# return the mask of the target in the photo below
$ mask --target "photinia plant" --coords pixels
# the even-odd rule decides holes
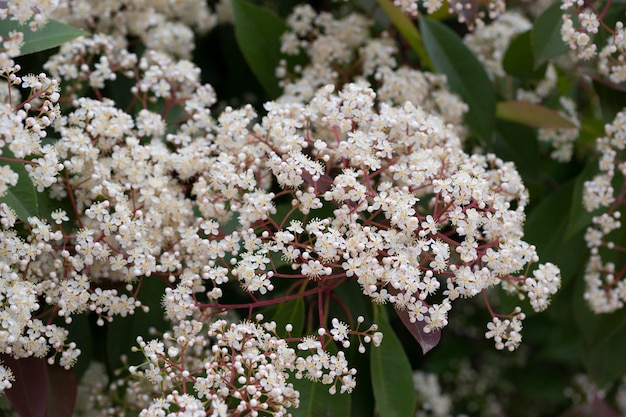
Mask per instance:
[[[625,362],[619,349],[624,343],[624,236],[622,232],[624,125],[621,5],[588,1],[508,5],[503,1],[390,1],[311,4],[253,2],[246,0],[155,2],[75,0],[30,3],[9,0],[0,6],[0,98],[0,386],[2,415],[195,416],[433,416],[618,415],[626,410]]]

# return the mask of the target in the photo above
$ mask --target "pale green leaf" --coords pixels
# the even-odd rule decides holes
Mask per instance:
[[[36,31],[30,30],[28,24],[20,25],[18,21],[5,19],[7,20],[0,20],[0,35],[7,36],[13,30],[24,33],[24,41],[20,50],[21,56],[54,48],[78,37],[88,35],[88,33],[82,30],[54,20],[49,20],[46,25]]]
[[[502,101],[497,103],[496,108],[496,114],[499,118],[537,128],[567,129],[576,127],[573,123],[554,110],[535,103],[520,101]]]

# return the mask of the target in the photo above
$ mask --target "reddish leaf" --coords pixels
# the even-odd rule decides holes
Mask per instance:
[[[48,391],[47,386],[47,365],[45,359],[32,357],[16,359],[9,355],[2,354],[0,358],[4,365],[11,369],[15,377],[12,388],[4,392],[16,412],[22,417],[44,417],[46,414],[46,404]]]
[[[75,374],[71,371],[65,369],[57,365],[48,366],[48,386],[47,417],[72,417],[75,405],[77,393],[77,383]]]
[[[440,329],[428,332],[428,333],[424,331],[424,322],[417,321],[413,324],[410,320],[408,312],[405,310],[396,310],[397,314],[409,332],[411,333],[422,349],[424,355],[425,354],[435,347],[439,343],[441,335]]]

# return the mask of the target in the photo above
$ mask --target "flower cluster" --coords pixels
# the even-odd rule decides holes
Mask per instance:
[[[483,65],[490,78],[503,77],[505,74],[502,64],[505,53],[512,39],[531,28],[531,22],[518,11],[508,11],[500,15],[496,20],[491,23],[478,28],[474,31],[467,34],[464,38],[465,44],[472,50]]]
[[[445,4],[448,8],[448,14],[456,15],[459,22],[467,25],[469,29],[484,26],[484,19],[495,19],[505,12],[506,8],[506,3],[502,0],[491,0],[484,2],[480,2],[473,0],[454,0],[446,3],[442,0],[393,0],[393,4],[406,14],[412,17],[417,17],[419,13],[420,8],[424,9],[427,14],[431,14],[441,10]],[[486,10],[481,7],[486,5]]]
[[[114,0],[68,0],[63,2],[52,12],[52,17],[72,25],[88,30],[93,33],[109,34],[118,37],[136,37],[150,49],[162,51],[183,58],[189,58],[195,45],[194,38],[196,33],[205,33],[215,26],[218,18],[209,9],[206,1],[198,0],[168,1],[152,1],[142,0],[138,1]]]
[[[603,21],[611,7],[611,1],[604,4],[602,10],[597,9],[601,2],[587,2],[580,0],[563,0],[560,8],[564,10],[563,19],[563,24],[561,28],[561,36],[564,42],[568,44],[572,50],[576,51],[578,58],[586,61],[598,56],[598,72],[606,77],[612,82],[618,84],[626,81],[626,66],[624,62],[626,51],[626,34],[623,21],[617,21],[614,27],[610,27]],[[596,37],[601,27],[609,33],[606,45],[597,44]]]
[[[586,284],[585,297],[592,310],[598,313],[611,312],[623,307],[626,296],[626,286],[624,264],[618,256],[624,251],[623,243],[619,238],[619,231],[622,226],[621,217],[624,204],[624,176],[626,176],[626,166],[624,155],[624,149],[626,145],[626,113],[619,112],[613,122],[605,126],[605,136],[597,139],[597,150],[599,154],[599,173],[591,180],[584,183],[583,204],[587,211],[595,213],[591,226],[586,229],[585,240],[591,254],[585,270],[585,280]]]
[[[327,12],[317,12],[309,5],[296,6],[287,20],[288,29],[282,36],[282,52],[288,55],[303,55],[309,58],[309,64],[290,69],[286,60],[282,61],[277,71],[278,75],[283,77],[282,84],[284,91],[281,101],[309,101],[316,90],[327,84],[342,85],[348,80],[365,77],[377,83],[376,100],[393,105],[402,105],[407,101],[424,108],[427,112],[441,116],[447,122],[453,124],[460,135],[464,132],[461,127],[463,115],[468,111],[467,105],[455,94],[451,93],[447,87],[445,76],[417,70],[405,65],[398,65],[398,48],[385,32],[375,38],[370,35],[372,23],[359,14],[351,13],[344,17],[335,17]]]
[[[383,339],[375,324],[365,330],[336,291],[352,283],[371,302],[391,305],[428,334],[447,327],[449,313],[458,300],[483,295],[492,318],[485,337],[494,339],[497,348],[516,349],[521,342],[521,308],[500,314],[491,309],[488,292],[495,287],[529,300],[534,311],[544,310],[560,284],[559,270],[552,264],[539,265],[535,247],[522,239],[528,193],[514,165],[491,154],[465,152],[461,120],[468,107],[446,88],[445,78],[397,65],[398,51],[386,34],[371,40],[369,21],[356,13],[342,19],[300,5],[288,19],[289,32],[282,37],[284,54],[308,53],[310,64],[299,68],[278,67],[286,94],[264,105],[261,117],[251,105],[214,111],[216,96],[212,86],[200,82],[200,69],[186,59],[192,49],[180,49],[191,29],[208,29],[213,22],[204,2],[186,1],[180,9],[170,2],[92,2],[66,1],[58,15],[96,31],[110,32],[68,42],[44,65],[47,74],[19,76],[19,65],[2,67],[9,99],[0,113],[0,194],[26,181],[50,200],[49,213],[41,214],[0,205],[0,351],[18,358],[37,356],[70,367],[80,352],[55,319],[71,323],[76,314],[91,314],[98,326],[148,309],[143,300],[142,288],[163,284],[161,308],[171,328],[158,339],[137,341],[146,362],[129,370],[149,383],[128,388],[125,394],[136,396],[139,415],[241,415],[284,415],[300,401],[290,378],[320,381],[332,394],[352,392],[357,371],[348,364],[345,351],[357,342],[360,353]],[[284,332],[257,311],[291,301],[301,302],[308,327],[286,324]],[[115,100],[104,93],[121,76],[134,81],[127,91],[116,90]],[[139,37],[147,48],[137,53],[129,51],[128,37]],[[8,387],[13,375],[0,365],[0,387]]]

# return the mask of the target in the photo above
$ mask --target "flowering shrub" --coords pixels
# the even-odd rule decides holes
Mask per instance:
[[[620,221],[624,190],[624,123],[620,50],[622,5],[587,2],[508,6],[503,2],[378,1],[369,13],[353,3],[277,5],[279,13],[248,1],[55,1],[35,3],[10,1],[1,4],[0,231],[0,409],[5,415],[190,416],[380,416],[521,415],[555,415],[566,412],[608,416],[623,410],[625,362],[613,349],[622,345],[625,264],[619,255],[626,244]],[[517,381],[525,369],[538,370],[538,379]],[[558,368],[559,379],[541,376]],[[539,385],[543,394],[539,401],[531,387]]]

